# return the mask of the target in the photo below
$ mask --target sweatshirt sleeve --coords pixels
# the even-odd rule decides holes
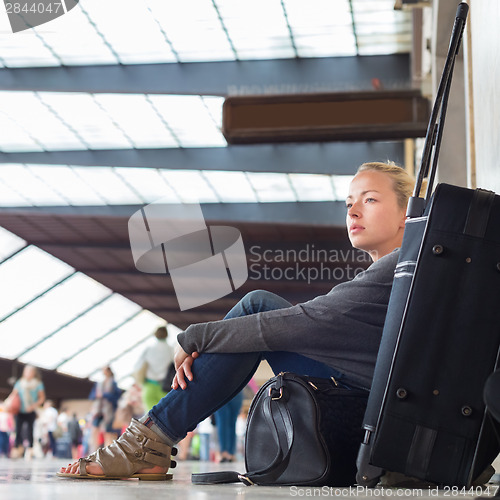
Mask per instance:
[[[192,325],[178,336],[179,343],[187,353],[198,352],[210,352],[229,353],[263,351],[290,351],[299,353],[324,362],[330,366],[342,367],[334,360],[354,358],[376,357],[386,313],[395,268],[399,252],[395,251],[379,260],[351,281],[337,285],[327,294],[306,302],[288,308],[264,312],[231,319]]]

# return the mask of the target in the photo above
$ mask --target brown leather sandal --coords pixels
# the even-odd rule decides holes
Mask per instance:
[[[151,481],[172,480],[172,474],[164,473],[137,473],[140,469],[149,468],[156,465],[167,469],[176,467],[175,461],[171,461],[171,455],[175,455],[176,449],[172,448],[161,441],[158,435],[137,420],[133,419],[130,425],[122,435],[110,445],[95,452],[87,457],[79,459],[79,474],[58,472],[56,476],[83,479],[112,479],[135,478]],[[86,469],[87,464],[94,462],[99,464],[103,471],[103,475],[89,474]]]

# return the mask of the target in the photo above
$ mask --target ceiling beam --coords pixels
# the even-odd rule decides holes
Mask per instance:
[[[207,222],[214,221],[228,223],[234,222],[288,224],[328,226],[341,227],[345,226],[345,203],[341,201],[334,202],[291,202],[269,203],[213,203],[201,204],[203,215]],[[74,206],[32,207],[0,207],[0,224],[3,214],[13,214],[25,215],[48,214],[64,216],[69,215],[116,217],[130,217],[143,206],[121,205],[111,206],[92,206],[78,207]]]
[[[182,148],[93,150],[71,151],[0,153],[0,163],[17,163],[55,165],[94,166],[141,167],[167,169],[217,170],[230,171],[333,174],[354,174],[357,166],[368,161],[385,161],[389,159],[401,164],[404,160],[404,143],[400,140],[386,142],[341,142],[321,143],[242,145],[217,148]]]
[[[305,58],[270,60],[151,64],[70,66],[27,68],[0,68],[0,90],[111,93],[147,93],[193,95],[243,95],[323,92],[327,91],[372,89],[372,78],[378,78],[385,88],[408,88],[410,83],[409,54],[395,54],[391,55],[318,58]]]

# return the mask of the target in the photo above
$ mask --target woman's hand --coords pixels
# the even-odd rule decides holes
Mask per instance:
[[[174,365],[176,370],[176,374],[173,380],[172,385],[172,389],[177,390],[179,387],[184,390],[187,387],[186,376],[189,381],[193,381],[193,376],[191,367],[195,359],[200,356],[198,352],[194,352],[190,355],[185,352],[180,344],[177,344],[175,349],[174,360]]]

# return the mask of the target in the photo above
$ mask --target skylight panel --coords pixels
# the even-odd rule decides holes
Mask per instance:
[[[2,177],[0,173],[0,206],[11,207],[15,207],[32,206],[32,203],[20,193],[13,189],[9,186],[3,183]]]
[[[72,205],[101,205],[105,203],[104,199],[79,176],[74,171],[71,167],[59,165],[26,165],[26,168],[34,175],[41,179],[55,191],[63,196],[66,201],[65,204]],[[50,204],[57,205],[55,198]]]
[[[143,311],[136,316],[124,325],[103,338],[93,343],[90,347],[62,365],[62,366],[57,370],[74,376],[85,377],[93,373],[108,364],[110,353],[117,355],[122,352],[135,345],[142,340],[147,338],[156,328],[164,323],[159,317],[147,311]]]
[[[303,34],[306,29],[309,34],[317,32],[327,32],[327,28],[333,28],[339,26],[348,26],[352,24],[350,8],[348,0],[337,0],[333,2],[330,0],[315,0],[305,3],[301,0],[284,0],[288,21],[294,35],[299,33]]]
[[[277,1],[261,0],[250,2],[243,0],[217,0],[217,4],[226,29],[239,58],[285,58],[296,57],[293,47],[281,2]]]
[[[257,194],[257,196],[260,202],[265,202],[269,201],[278,202],[291,202],[298,201],[287,174],[265,173],[258,173],[252,172],[247,174],[250,181]]]
[[[2,47],[1,56],[6,67],[41,66],[59,66],[60,62],[43,43],[43,42],[34,30],[28,30],[15,34],[11,33],[11,28],[4,10],[4,14],[0,17],[4,22],[2,32]]]
[[[215,191],[221,202],[235,202],[239,203],[248,202],[256,202],[258,201],[255,190],[253,188],[244,172],[214,171],[204,171],[203,175]]]
[[[22,196],[28,200],[33,206],[50,205],[66,205],[68,200],[55,191],[46,183],[36,176],[27,168],[23,165],[19,164],[3,164],[0,169],[0,179],[4,185],[9,187],[18,193],[22,193]]]
[[[336,29],[327,34],[300,35],[295,38],[298,53],[302,57],[325,57],[348,56],[356,55],[356,43],[354,34],[351,28],[345,28],[340,30]]]
[[[82,149],[86,147],[85,145],[69,127],[46,106],[42,102],[34,92],[0,92],[0,109],[46,149]]]
[[[55,369],[83,349],[91,345],[100,338],[127,320],[140,312],[140,306],[117,294],[113,294],[86,313],[80,316],[22,357],[23,362],[32,363],[47,369]]]
[[[129,186],[133,186],[134,190],[140,195],[145,202],[149,203],[161,198],[163,203],[169,200],[175,203],[180,202],[180,199],[170,185],[166,181],[158,169],[144,168],[118,168],[115,169],[116,174],[123,178]]]
[[[43,149],[41,145],[22,127],[13,119],[7,116],[0,109],[0,129],[2,132],[0,135],[0,150],[4,152],[35,151],[42,151]]]
[[[121,63],[140,62],[151,59],[149,52],[150,47],[156,47],[156,55],[160,54],[159,49],[164,50],[163,60],[174,60],[172,52],[153,17],[143,2],[118,0],[94,1],[87,1],[83,6],[106,40],[118,56]]]
[[[117,175],[112,168],[106,167],[74,167],[73,169],[77,175],[96,191],[105,202],[112,205],[115,204],[119,205],[124,204],[142,204],[143,202],[138,194],[134,191],[132,187],[127,185],[121,177]]]
[[[94,303],[96,303],[106,295],[110,293],[108,289],[81,273],[77,273],[64,282],[58,285],[41,297],[31,303],[22,310],[11,316],[0,324],[0,337],[10,341],[3,343],[2,354],[8,358],[16,358],[29,348],[58,329]]]
[[[130,139],[135,147],[160,147],[177,146],[177,142],[165,124],[147,99],[145,95],[135,94],[97,94],[93,97],[103,108],[109,114],[113,121]]]
[[[2,285],[0,295],[0,320],[13,313],[31,300],[49,289],[57,283],[74,272],[73,268],[62,262],[40,249],[33,246],[28,246],[8,260],[0,265],[0,281]]]
[[[64,93],[40,92],[39,95],[41,100],[57,113],[62,120],[71,125],[71,127],[86,144],[91,148],[129,148],[133,145],[129,139],[119,127],[118,128],[108,113],[100,107],[91,94],[75,93]]]
[[[219,128],[212,118],[211,113],[215,107],[215,100],[210,103],[212,107],[212,111],[209,110],[200,96],[183,96],[149,95],[150,99],[155,108],[169,126],[178,141],[182,147],[197,147],[224,146],[227,144]],[[222,108],[223,98],[219,98],[220,107]]]
[[[172,188],[183,203],[210,202],[216,202],[220,201],[212,188],[203,176],[200,171],[190,170],[171,170],[167,171],[161,171],[161,174]]]
[[[354,176],[348,175],[339,175],[337,176],[331,176],[331,180],[334,194],[335,198],[334,199],[338,201],[342,201],[346,200],[349,192],[349,187]]]
[[[147,2],[153,14],[161,24],[178,57],[180,62],[212,60],[234,60],[235,56],[212,2],[204,0],[192,0],[188,2],[166,2],[162,0],[148,0]]]
[[[0,226],[0,265],[5,259],[21,249],[27,245],[26,241]]]
[[[358,39],[359,55],[373,55],[393,53],[405,53],[411,51],[412,43],[412,37],[411,33],[390,33],[388,34],[380,33],[364,35],[358,35]]]
[[[392,35],[399,34],[411,37],[412,29],[410,20],[407,22],[378,24],[366,23],[360,23],[356,25],[356,29],[358,36],[363,35],[383,35],[387,34]]]
[[[210,116],[218,129],[221,130],[222,126],[222,110],[223,104],[225,99],[223,97],[213,96],[202,96],[201,98],[205,107],[208,109]]]
[[[349,5],[346,0],[333,2],[329,0],[323,1],[316,1],[306,4],[299,0],[286,0],[285,5],[288,18],[299,57],[343,56],[356,54],[355,40],[352,25],[352,19]]]
[[[111,64],[117,62],[116,58],[113,53],[89,21],[81,8],[79,7],[73,9],[65,15],[50,22],[50,25],[37,27],[36,29],[38,34],[45,42],[58,56],[62,64]],[[85,5],[85,9],[89,4],[90,0],[86,0]]]
[[[334,200],[333,186],[331,184],[329,176],[325,175],[307,174],[288,174],[291,183],[297,195],[297,200],[306,202],[311,201],[329,201]]]

